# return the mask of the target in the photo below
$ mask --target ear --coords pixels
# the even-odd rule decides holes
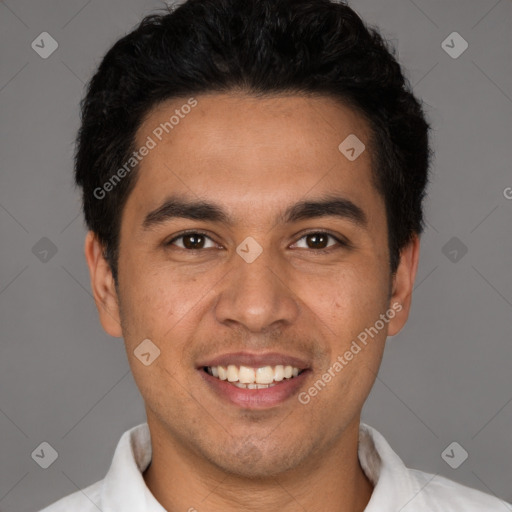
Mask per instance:
[[[420,241],[418,236],[414,235],[413,239],[404,247],[400,253],[400,262],[396,273],[393,277],[392,290],[392,295],[390,301],[390,306],[396,313],[393,319],[390,320],[388,326],[388,336],[394,336],[401,330],[407,321],[411,305],[412,295],[419,259],[420,245]]]
[[[99,314],[101,323],[105,331],[110,335],[116,337],[122,336],[118,299],[114,281],[110,267],[103,254],[103,247],[93,232],[89,231],[86,236],[84,252],[89,269],[91,284],[93,295]]]

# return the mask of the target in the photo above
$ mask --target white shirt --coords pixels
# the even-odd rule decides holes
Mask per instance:
[[[503,512],[512,511],[512,506],[497,498],[456,483],[446,478],[407,468],[380,433],[368,425],[360,424],[359,459],[365,473],[374,486],[373,494],[364,512]],[[98,512],[98,508],[103,512],[166,512],[147,487],[142,475],[151,462],[151,439],[147,423],[143,423],[125,432],[119,440],[110,468],[105,478],[54,503],[39,512]]]

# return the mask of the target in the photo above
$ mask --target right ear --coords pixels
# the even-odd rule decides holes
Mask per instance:
[[[90,231],[86,234],[84,251],[89,271],[93,295],[99,314],[101,323],[105,331],[110,335],[114,337],[122,337],[122,333],[119,310],[119,304],[115,284],[110,266],[104,256],[103,252],[104,248],[94,233]]]

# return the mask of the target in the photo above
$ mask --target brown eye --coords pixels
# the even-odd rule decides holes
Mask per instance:
[[[172,245],[176,245],[180,248],[188,250],[200,250],[206,248],[205,245],[208,240],[213,244],[210,247],[214,246],[213,241],[206,235],[202,233],[198,232],[189,232],[176,237],[169,241],[166,245],[170,246]],[[181,240],[181,243],[174,243]]]
[[[328,232],[312,232],[304,235],[300,239],[296,244],[299,248],[310,249],[317,252],[329,252],[337,247],[334,246],[338,245],[338,247],[348,247],[348,244]],[[334,240],[334,243],[329,243],[329,239]],[[301,241],[305,240],[305,244]],[[298,244],[302,243],[302,247]]]
[[[191,235],[186,235],[183,237],[183,244],[185,248],[190,249],[199,249],[203,248],[205,240],[203,235],[197,234],[189,234]]]
[[[327,248],[329,235],[322,233],[312,233],[305,236],[309,248],[318,249],[323,249]]]

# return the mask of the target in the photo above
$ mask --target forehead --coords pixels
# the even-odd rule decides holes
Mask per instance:
[[[139,162],[137,183],[128,201],[142,215],[154,208],[170,194],[183,194],[191,198],[195,197],[217,199],[239,213],[248,207],[255,208],[265,204],[265,210],[284,206],[283,201],[336,192],[348,197],[355,202],[368,202],[368,195],[376,196],[371,177],[372,164],[369,143],[369,128],[364,118],[350,108],[331,98],[322,96],[289,96],[256,97],[240,94],[210,94],[195,96],[193,101],[187,97],[164,102],[149,112],[137,133],[136,147],[153,146]],[[354,136],[367,147],[353,162],[339,149],[344,140],[353,141]]]

